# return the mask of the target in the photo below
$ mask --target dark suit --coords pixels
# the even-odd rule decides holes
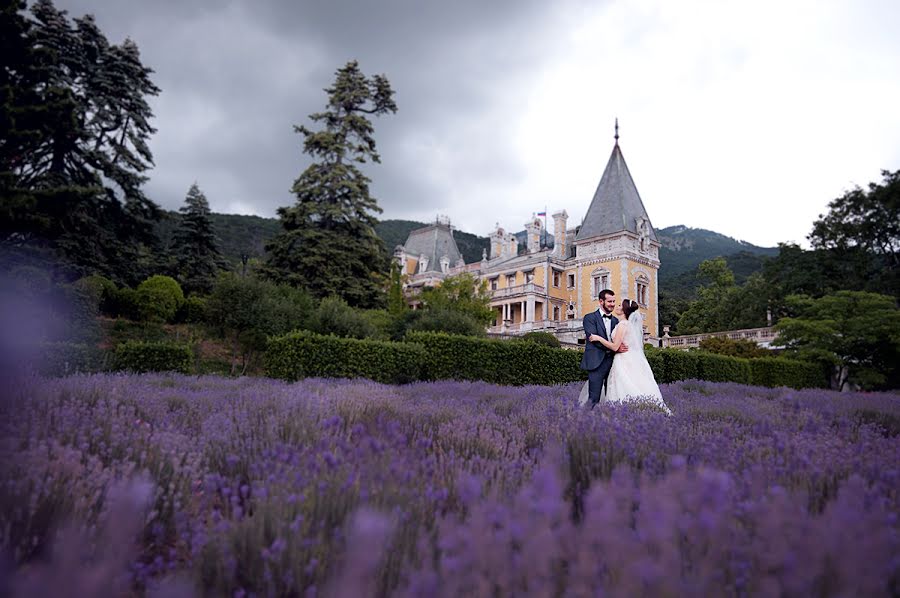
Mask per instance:
[[[586,342],[584,354],[580,365],[581,369],[588,371],[589,383],[589,395],[592,406],[599,402],[602,389],[605,384],[610,371],[615,353],[604,346],[599,341],[591,342],[587,340],[593,333],[611,342],[611,338],[607,334],[600,310],[584,315],[583,322]],[[612,316],[610,326],[611,333],[619,322],[616,317]]]

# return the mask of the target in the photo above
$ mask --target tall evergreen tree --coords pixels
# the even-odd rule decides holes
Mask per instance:
[[[185,205],[180,208],[181,218],[174,234],[171,251],[174,258],[178,279],[183,289],[189,292],[208,292],[212,287],[218,270],[223,263],[210,215],[208,200],[195,182],[190,188],[185,199]]]
[[[3,247],[20,245],[49,247],[67,266],[71,276],[97,272],[125,282],[136,282],[154,267],[158,248],[152,223],[159,218],[159,209],[141,190],[153,160],[146,141],[155,130],[149,124],[152,113],[145,97],[160,93],[150,79],[151,70],[141,63],[137,46],[130,40],[111,46],[90,15],[69,21],[65,11],[58,10],[50,0],[39,0],[31,6],[31,19],[16,40],[24,40],[25,50],[3,69],[20,79],[19,105],[3,106],[3,119],[15,119],[17,135],[11,146],[0,151],[4,181],[4,210],[13,213],[11,229],[4,228]],[[12,18],[6,9],[3,20]]]
[[[336,71],[334,86],[327,88],[328,104],[325,111],[310,115],[310,120],[323,126],[319,131],[312,131],[303,126],[296,126],[294,130],[304,136],[304,150],[314,161],[294,183],[292,190],[297,198],[295,205],[278,209],[283,231],[265,246],[268,254],[263,274],[275,280],[306,288],[316,297],[339,296],[353,306],[370,307],[383,303],[384,274],[387,269],[387,260],[381,241],[374,232],[375,215],[382,211],[369,191],[369,180],[356,165],[371,161],[380,162],[373,134],[375,130],[366,115],[393,113],[397,111],[389,81],[382,75],[366,78],[355,60]]]

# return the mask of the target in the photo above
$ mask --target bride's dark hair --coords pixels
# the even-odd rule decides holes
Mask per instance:
[[[628,299],[623,299],[622,306],[623,313],[626,319],[633,313],[639,309],[639,304],[635,301]]]

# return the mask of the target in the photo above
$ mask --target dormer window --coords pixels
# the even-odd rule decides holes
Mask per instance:
[[[429,260],[426,255],[422,254],[419,259],[418,270],[419,273],[423,273],[427,271]]]
[[[442,273],[447,274],[449,271],[450,262],[448,256],[442,256],[440,260],[440,267]]]

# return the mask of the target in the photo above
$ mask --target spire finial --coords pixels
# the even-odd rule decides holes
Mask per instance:
[[[615,136],[614,134],[615,141],[615,145],[618,146],[618,143],[619,135],[618,131],[619,127],[618,120],[616,117],[615,122]]]

